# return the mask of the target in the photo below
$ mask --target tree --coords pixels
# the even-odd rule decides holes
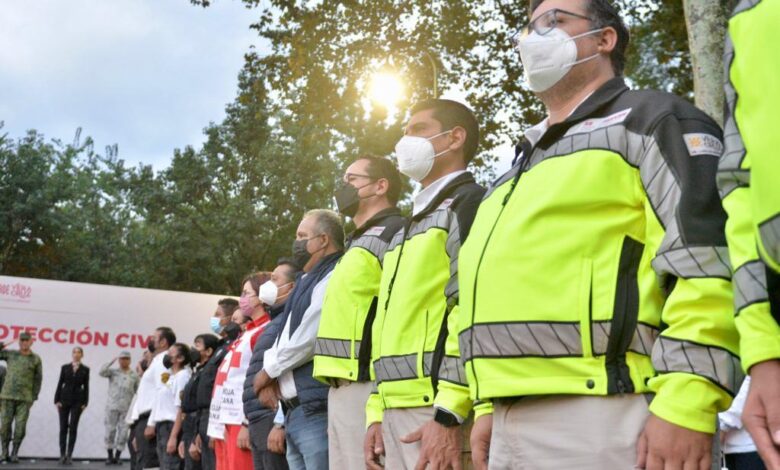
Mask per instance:
[[[723,53],[727,16],[737,3],[733,0],[683,0],[689,42],[692,62],[696,105],[702,109],[722,125],[724,96],[723,87],[724,80]]]

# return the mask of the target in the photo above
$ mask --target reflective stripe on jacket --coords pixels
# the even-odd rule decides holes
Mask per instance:
[[[685,101],[667,93],[629,90],[620,78],[612,79],[589,97],[566,121],[551,126],[536,144],[522,143],[522,161],[493,185],[480,206],[470,235],[460,252],[459,346],[473,400],[548,394],[599,395],[656,392],[649,410],[667,421],[702,432],[714,432],[718,412],[727,409],[742,379],[736,354],[738,341],[732,313],[730,270],[724,232],[725,217],[715,186],[716,167],[722,148],[722,132],[708,116]]]
[[[410,220],[405,227],[394,236],[385,255],[377,312],[372,331],[372,370],[377,384],[376,393],[372,394],[367,405],[367,423],[382,421],[383,409],[433,406],[436,377],[432,378],[442,360],[447,329],[443,327],[445,315],[457,302],[458,289],[457,272],[458,252],[469,231],[475,213],[485,189],[476,184],[471,173],[465,173],[451,180],[424,210]]]
[[[726,98],[725,151],[720,161],[718,183],[724,206],[729,215],[726,227],[732,263],[736,322],[740,335],[740,350],[744,371],[759,362],[780,357],[780,261],[780,159],[777,154],[780,144],[777,109],[780,104],[780,62],[775,51],[767,45],[780,42],[780,1],[752,1],[740,2],[729,24],[725,50]]]
[[[323,304],[314,358],[314,377],[326,383],[331,379],[343,379],[353,381],[366,381],[370,379],[369,367],[371,343],[370,334],[375,315],[384,255],[392,238],[404,225],[404,220],[397,208],[389,208],[378,213],[350,236],[345,254],[336,266],[330,279]]]

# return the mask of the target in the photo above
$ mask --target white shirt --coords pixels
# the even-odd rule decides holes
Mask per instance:
[[[743,425],[741,417],[745,402],[749,389],[750,377],[746,376],[744,381],[737,395],[734,399],[731,406],[727,411],[718,414],[720,428],[724,435],[724,441],[722,449],[725,454],[756,452],[756,447],[751,437]]]
[[[545,119],[530,128],[526,130],[524,134],[529,143],[534,147],[539,142],[549,128],[549,115]],[[592,96],[593,92],[585,97],[572,111],[565,119],[568,119],[586,100]]]
[[[435,181],[425,188],[420,191],[414,198],[413,205],[413,215],[417,215],[423,211],[436,197],[441,191],[441,190],[457,177],[467,172],[467,170],[459,170],[444,176]]]
[[[226,378],[222,384],[221,401],[219,408],[219,422],[223,424],[238,425],[246,422],[243,406],[243,395],[247,372],[254,346],[258,338],[268,324],[268,318],[263,323],[245,331],[231,346],[232,353],[229,361],[223,361],[219,372],[224,371]]]
[[[163,366],[163,361],[164,353],[160,353],[155,356],[147,369],[141,377],[134,406],[133,406],[131,415],[134,422],[139,418],[139,416],[147,412],[151,412],[156,398],[157,387],[161,382],[162,374],[169,370]]]
[[[181,406],[181,395],[191,376],[192,372],[189,367],[185,367],[178,372],[174,374],[167,372],[167,376],[164,374],[160,385],[157,390],[156,399],[151,413],[148,420],[148,426],[152,426],[159,422],[170,421],[175,421],[178,410]]]
[[[274,345],[264,353],[264,369],[271,378],[278,378],[280,388],[283,398],[290,399],[298,396],[293,377],[293,371],[298,367],[312,360],[314,356],[314,347],[318,331],[324,297],[329,279],[332,274],[332,270],[315,286],[312,292],[311,301],[309,306],[304,313],[300,324],[291,336],[289,332],[292,313],[288,317],[282,332]],[[303,280],[308,275],[304,273]]]

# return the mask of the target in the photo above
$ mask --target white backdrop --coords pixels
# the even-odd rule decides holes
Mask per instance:
[[[221,296],[202,294],[111,286],[0,276],[0,342],[6,343],[17,337],[21,331],[29,331],[36,339],[32,350],[43,359],[43,380],[39,400],[33,404],[27,428],[27,434],[20,452],[22,456],[59,457],[59,419],[53,400],[61,366],[71,361],[71,349],[78,345],[84,348],[83,364],[90,367],[90,404],[81,416],[74,456],[78,458],[105,458],[103,417],[108,380],[98,376],[100,367],[126,349],[131,352],[133,368],[140,359],[149,338],[157,326],[169,326],[175,331],[178,341],[191,345],[196,335],[209,332],[209,318],[213,313]],[[19,348],[16,342],[10,349]]]

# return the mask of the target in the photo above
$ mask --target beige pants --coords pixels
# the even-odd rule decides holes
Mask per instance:
[[[328,430],[329,468],[336,470],[365,470],[365,463],[363,453],[363,444],[365,436],[365,406],[373,385],[369,382],[351,382],[343,381],[339,387],[331,387],[328,396]]]
[[[641,394],[604,397],[572,396],[528,397],[512,402],[498,403],[495,408],[488,466],[492,470],[553,470],[566,469],[589,470],[630,470],[636,466],[636,443],[649,415],[647,399]]]
[[[382,428],[383,439],[385,448],[385,468],[389,470],[413,470],[418,460],[421,448],[420,442],[409,444],[402,443],[400,439],[416,430],[428,421],[432,419],[434,414],[434,407],[428,407],[393,409],[387,409],[384,413]]]

